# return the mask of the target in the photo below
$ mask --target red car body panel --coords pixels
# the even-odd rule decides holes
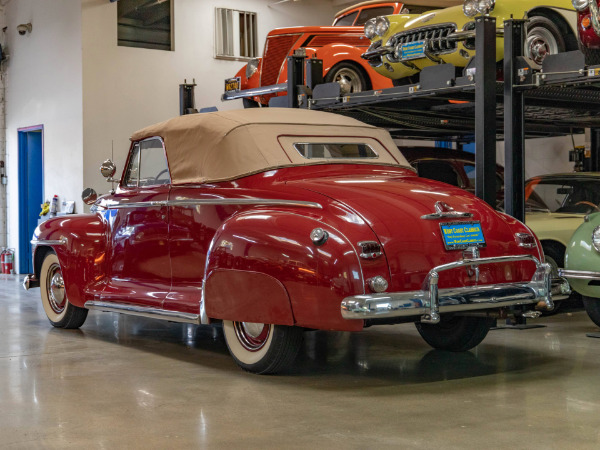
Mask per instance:
[[[383,76],[372,70],[367,61],[360,57],[368,48],[371,42],[364,35],[363,24],[359,26],[321,26],[277,28],[268,33],[263,53],[263,57],[259,59],[258,71],[248,79],[246,75],[246,66],[242,67],[235,76],[240,78],[240,89],[244,90],[283,83],[287,82],[287,56],[292,55],[297,49],[304,49],[308,58],[316,57],[323,60],[323,76],[325,77],[332,67],[341,62],[350,62],[362,68],[367,78],[371,89],[380,89],[392,87],[391,79]],[[363,5],[351,10],[345,10],[336,19],[352,13],[357,10],[385,6],[393,7],[393,14],[399,14],[403,6],[401,2],[382,2],[377,4]],[[266,105],[275,94],[254,97],[255,101]],[[285,93],[280,93],[276,95],[285,95]]]
[[[284,168],[220,183],[151,188],[135,194],[120,186],[115,194],[104,197],[98,204],[108,206],[115,199],[125,202],[183,198],[193,199],[272,198],[321,203],[322,209],[293,206],[237,205],[160,206],[100,210],[93,214],[49,219],[39,227],[37,240],[67,238],[67,244],[54,247],[62,267],[70,303],[82,307],[87,300],[117,301],[177,311],[199,313],[202,300],[209,318],[300,326],[310,328],[353,331],[362,329],[364,321],[341,318],[340,303],[345,297],[369,292],[367,280],[377,274],[387,278],[392,292],[420,289],[431,267],[460,259],[460,250],[445,251],[438,221],[421,219],[421,215],[432,214],[435,201],[442,200],[458,210],[468,210],[481,222],[487,244],[480,256],[532,254],[542,259],[540,248],[526,249],[517,245],[514,234],[518,232],[532,233],[524,224],[495,212],[482,201],[460,189],[417,177],[410,169],[358,164],[326,164]],[[481,266],[480,282],[491,283],[530,280],[535,269],[533,262]],[[440,287],[472,285],[476,281],[463,269],[445,272],[440,278]],[[363,259],[358,256],[357,242],[367,240],[381,242],[384,255],[374,259]],[[329,233],[329,240],[322,247],[314,245],[307,236],[314,227],[321,227]],[[37,245],[35,259],[40,262],[47,247]]]
[[[579,39],[583,46],[588,48],[595,49],[600,49],[600,37],[594,30],[591,24],[591,15],[590,10],[591,9],[587,8],[582,11],[578,11],[577,16],[577,27]],[[584,27],[583,23],[588,24]],[[596,0],[590,0],[593,1],[598,1]]]

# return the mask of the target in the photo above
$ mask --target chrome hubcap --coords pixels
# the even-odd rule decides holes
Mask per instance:
[[[239,341],[246,350],[251,351],[258,351],[265,345],[269,337],[271,327],[268,325],[260,323],[240,322],[234,322],[235,331]]]
[[[347,94],[355,92],[362,92],[362,85],[360,79],[358,75],[354,70],[350,69],[343,68],[336,72],[333,78],[340,86],[342,94]]]
[[[545,57],[549,54],[558,54],[558,44],[553,34],[549,30],[540,27],[536,27],[528,34],[525,45],[525,54],[533,60],[537,64],[541,65]]]
[[[48,274],[47,290],[51,309],[58,314],[64,312],[66,295],[65,294],[64,282],[59,265],[54,263],[50,268]]]

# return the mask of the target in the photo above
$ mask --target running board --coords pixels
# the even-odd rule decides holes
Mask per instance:
[[[123,304],[111,302],[93,301],[87,301],[84,305],[85,308],[92,310],[96,310],[108,312],[113,312],[149,318],[166,320],[173,322],[185,323],[200,324],[200,315],[196,314],[186,313],[156,308],[139,306],[128,304]]]

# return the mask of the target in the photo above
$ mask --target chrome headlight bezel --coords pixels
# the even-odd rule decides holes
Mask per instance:
[[[388,31],[390,24],[389,20],[384,16],[380,16],[376,18],[375,23],[375,32],[378,36],[382,36]]]
[[[377,35],[375,29],[376,20],[377,19],[373,18],[367,21],[364,26],[364,33],[367,38],[371,40]]]
[[[473,17],[478,13],[477,9],[477,5],[478,1],[476,0],[466,0],[463,4],[463,13],[468,17]]]
[[[260,61],[258,58],[254,58],[247,62],[246,69],[245,76],[246,74],[246,79],[250,79],[258,70],[258,68]]]
[[[476,4],[476,8],[479,13],[482,14],[488,14],[492,11],[493,11],[495,4],[495,0],[477,0]]]
[[[589,7],[590,0],[572,0],[572,4],[575,10],[579,11],[583,11]]]
[[[592,233],[592,244],[595,250],[600,253],[600,225],[595,227]]]

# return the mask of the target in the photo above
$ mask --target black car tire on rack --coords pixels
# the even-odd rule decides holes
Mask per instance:
[[[489,330],[494,324],[496,320],[484,317],[464,316],[459,316],[445,317],[443,315],[441,321],[437,324],[427,324],[419,322],[415,323],[417,329],[422,337],[428,344],[437,349],[458,352],[469,350],[481,343],[486,336]]]
[[[356,63],[343,61],[334,65],[329,71],[325,77],[325,83],[338,82],[342,90],[342,94],[352,93],[365,91],[371,89],[370,79],[368,77],[363,68],[356,64]],[[346,91],[344,91],[344,87],[347,87]]]
[[[533,15],[530,19],[527,25],[527,32],[525,38],[525,42],[524,55],[530,58],[535,62],[540,65],[547,54],[554,54],[566,51],[566,46],[565,41],[558,26],[550,19],[541,15]]]

